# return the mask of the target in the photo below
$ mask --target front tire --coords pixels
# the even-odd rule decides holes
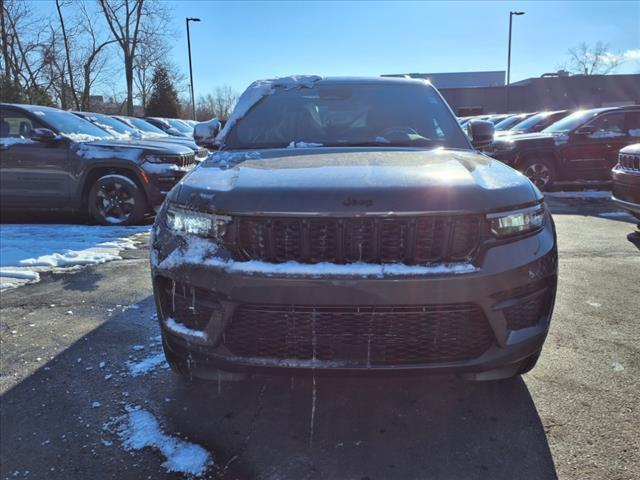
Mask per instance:
[[[524,175],[542,191],[548,190],[556,180],[556,170],[554,165],[549,160],[533,158],[525,162],[520,169]]]
[[[122,175],[113,174],[101,177],[95,183],[88,194],[89,212],[92,218],[101,225],[120,226],[139,224],[143,219],[147,209],[147,204],[145,196],[138,185],[131,179]]]

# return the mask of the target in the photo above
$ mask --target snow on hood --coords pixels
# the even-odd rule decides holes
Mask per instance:
[[[264,97],[273,94],[276,89],[311,88],[319,81],[323,78],[316,75],[295,75],[292,76],[256,81],[251,84],[240,97],[232,114],[222,130],[215,139],[216,144],[223,144],[226,137],[231,129],[237,121],[244,117],[251,108]]]
[[[290,149],[295,148],[312,148],[321,147],[324,145],[320,143],[296,142],[292,141],[286,148]]]
[[[109,146],[105,145],[99,145],[80,143],[77,149],[77,153],[80,157],[85,158],[99,159],[120,158],[135,161],[141,157],[143,153],[143,149],[134,146],[120,145]]]
[[[99,137],[91,135],[86,134],[72,133],[61,133],[60,135],[74,142],[91,142],[101,140],[107,140],[110,138]]]

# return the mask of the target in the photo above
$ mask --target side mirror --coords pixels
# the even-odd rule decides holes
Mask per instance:
[[[470,120],[466,125],[466,130],[467,134],[470,139],[472,144],[476,149],[480,150],[490,145],[493,141],[495,128],[492,122],[483,120]]]
[[[221,129],[221,123],[216,117],[208,121],[196,124],[194,128],[194,139],[197,145],[216,150],[215,139]]]
[[[589,125],[584,125],[576,130],[575,133],[577,135],[583,135],[585,136],[592,135],[596,130],[593,126]]]
[[[41,142],[51,142],[57,140],[58,136],[51,130],[46,128],[36,128],[31,130],[30,135],[31,140]]]

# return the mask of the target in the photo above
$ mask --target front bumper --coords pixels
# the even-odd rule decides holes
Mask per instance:
[[[195,164],[188,167],[179,167],[169,164],[155,164],[143,163],[141,170],[141,175],[144,181],[146,194],[150,207],[157,211],[159,207],[163,202],[166,196],[179,181],[196,166]]]
[[[167,254],[152,247],[152,273],[154,290],[165,346],[174,356],[187,359],[201,368],[248,371],[301,370],[360,371],[417,370],[438,373],[484,372],[509,367],[516,369],[522,362],[539,353],[546,337],[555,299],[557,272],[556,236],[550,215],[544,229],[518,241],[496,245],[481,254],[473,273],[374,278],[338,278],[231,273],[228,269],[213,265],[162,263]],[[264,334],[269,340],[248,354],[246,341],[241,345],[230,336],[238,334],[237,322],[246,322],[246,330],[254,340]],[[403,311],[410,311],[411,321],[402,326],[411,329],[413,338],[404,337],[402,332],[390,331],[394,319],[406,322]],[[377,319],[384,317],[384,326],[380,323],[363,323],[362,315]],[[333,323],[329,331],[325,324],[314,325],[317,317]],[[333,340],[341,343],[339,348],[324,344]],[[457,338],[464,339],[469,348],[456,344]],[[288,344],[285,350],[272,343],[278,341]],[[281,336],[270,337],[273,329],[282,332]],[[390,355],[388,341],[393,341],[394,354]],[[301,332],[309,333],[308,338],[300,338]],[[292,355],[281,354],[284,350],[297,353]],[[248,307],[251,314],[241,314]],[[423,346],[433,341],[433,348]]]
[[[613,185],[612,200],[625,209],[631,212],[640,219],[640,171],[635,171],[622,168],[618,166],[612,170]]]

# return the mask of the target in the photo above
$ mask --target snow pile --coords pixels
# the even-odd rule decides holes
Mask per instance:
[[[309,76],[299,75],[265,80],[259,80],[252,83],[240,97],[232,114],[222,130],[216,138],[216,144],[224,144],[224,140],[235,123],[246,115],[251,108],[264,97],[273,94],[276,89],[311,88],[323,78],[313,75]]]
[[[134,377],[148,373],[158,367],[162,366],[163,368],[167,368],[168,366],[166,362],[164,353],[160,352],[160,353],[155,354],[148,357],[139,362],[135,362],[127,361],[126,364],[129,370],[130,374]]]
[[[16,287],[27,283],[39,281],[41,272],[72,268],[121,259],[120,252],[126,249],[135,249],[136,245],[131,236],[146,231],[149,227],[112,227],[56,224],[46,225],[5,224],[0,227],[0,290]]]
[[[250,261],[235,261],[217,256],[217,247],[209,241],[198,237],[189,237],[186,249],[177,248],[159,264],[158,268],[167,270],[187,264],[212,266],[233,273],[252,275],[277,276],[302,276],[315,278],[328,277],[364,277],[383,278],[451,274],[466,274],[478,271],[477,267],[469,263],[433,264],[425,265],[387,264],[373,264],[362,262],[347,264],[337,264],[326,262],[311,264],[305,264],[293,261],[282,263],[272,263],[254,260]]]
[[[128,407],[126,415],[116,418],[104,426],[108,428],[112,424],[117,425],[116,431],[124,449],[128,451],[135,450],[141,450],[148,447],[156,449],[166,458],[162,465],[168,472],[176,472],[199,477],[205,474],[208,467],[214,463],[210,454],[200,446],[169,435],[163,432],[157,419],[149,412],[138,407]]]

